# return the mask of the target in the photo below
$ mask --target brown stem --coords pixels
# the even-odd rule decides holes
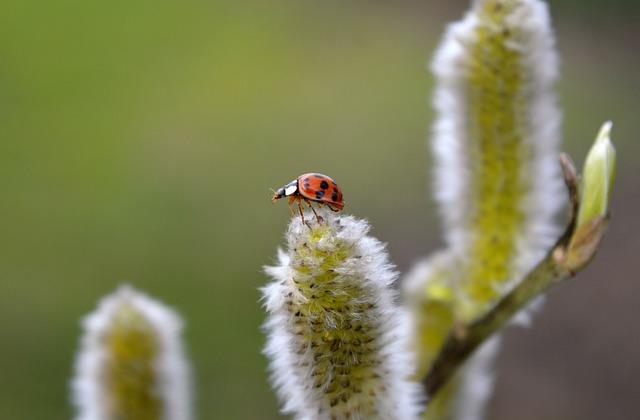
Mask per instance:
[[[444,386],[457,370],[473,352],[481,344],[493,334],[503,328],[513,316],[535,297],[552,285],[569,277],[570,273],[560,265],[554,248],[525,278],[522,282],[503,298],[488,312],[483,316],[470,324],[450,333],[432,367],[423,382],[427,395],[431,398]]]

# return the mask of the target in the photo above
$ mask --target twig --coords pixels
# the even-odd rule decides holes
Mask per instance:
[[[484,315],[470,324],[459,326],[449,334],[439,354],[423,382],[427,394],[431,400],[437,393],[452,377],[457,370],[473,352],[481,344],[493,334],[503,328],[514,315],[523,308],[534,298],[552,286],[572,276],[593,257],[606,227],[607,219],[602,217],[593,220],[586,235],[581,235],[581,248],[590,250],[589,255],[581,255],[581,264],[567,263],[567,256],[572,239],[576,233],[576,221],[580,200],[577,173],[570,158],[563,154],[560,159],[572,206],[570,221],[564,233],[539,264],[528,273],[525,278]]]

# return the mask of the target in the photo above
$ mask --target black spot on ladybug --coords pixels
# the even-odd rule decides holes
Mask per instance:
[[[332,201],[337,202],[338,200],[338,196],[336,191],[334,191],[331,198]]]
[[[309,183],[305,181],[304,186],[305,190],[309,190],[310,189],[310,185]]]
[[[325,190],[329,188],[329,185],[327,181],[326,180],[322,180],[324,181],[321,181],[320,186],[323,190]]]
[[[315,193],[316,199],[322,199],[325,194],[325,192],[323,191],[316,191]]]
[[[309,183],[309,177],[305,177],[303,181],[305,184],[308,183]]]

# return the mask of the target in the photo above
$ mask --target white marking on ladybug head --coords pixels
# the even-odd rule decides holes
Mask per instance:
[[[294,194],[298,191],[297,181],[292,181],[292,182],[288,184],[284,187],[285,195],[286,196],[290,196]]]

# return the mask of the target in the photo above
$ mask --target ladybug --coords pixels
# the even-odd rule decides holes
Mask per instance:
[[[325,175],[317,173],[305,173],[273,193],[272,202],[288,196],[290,209],[292,203],[297,202],[298,207],[303,223],[305,223],[303,213],[302,202],[305,202],[311,209],[320,223],[321,219],[310,202],[315,202],[327,206],[331,211],[338,212],[344,208],[343,194],[340,188],[333,179]]]

